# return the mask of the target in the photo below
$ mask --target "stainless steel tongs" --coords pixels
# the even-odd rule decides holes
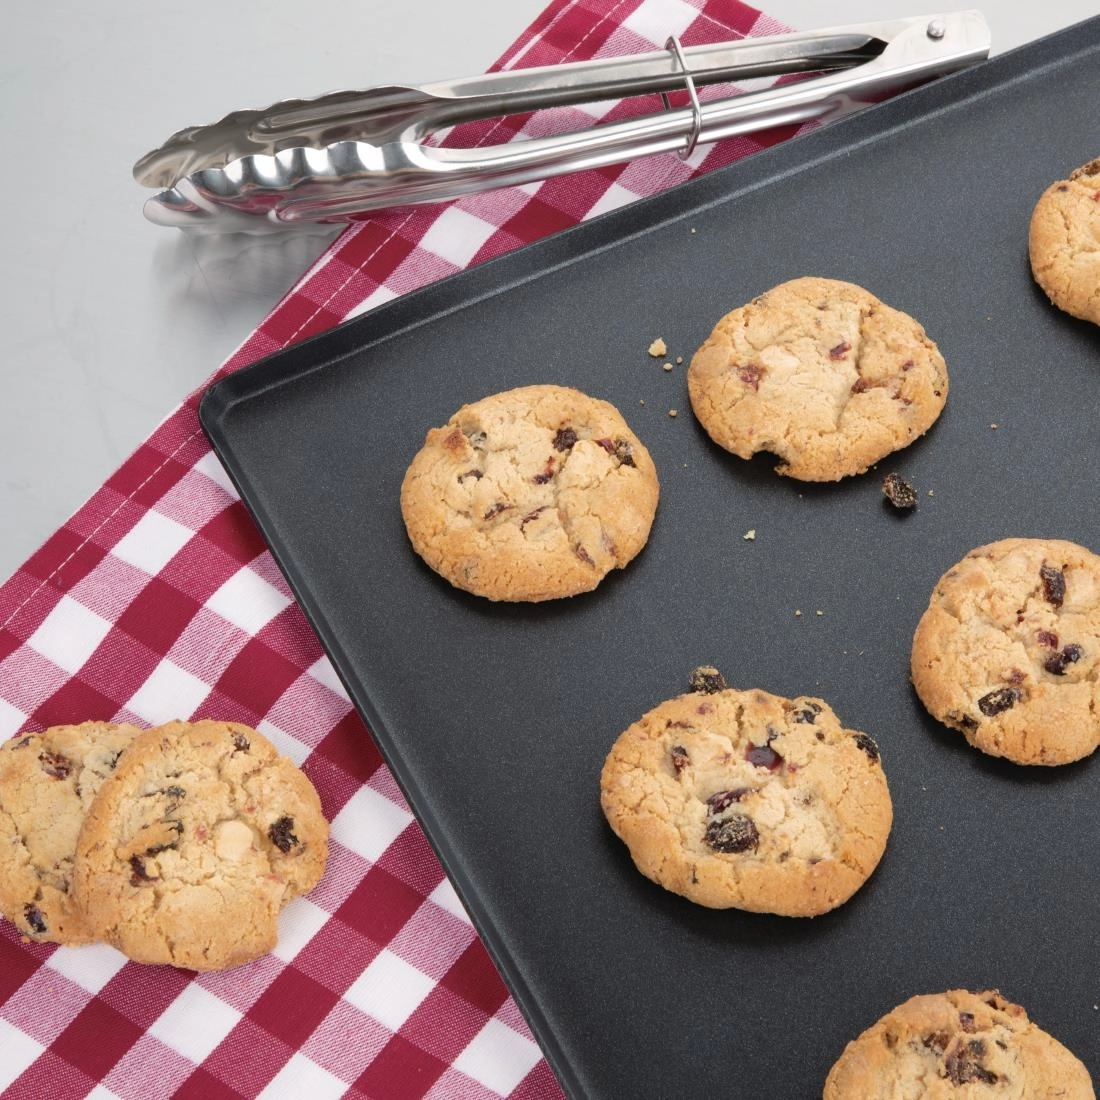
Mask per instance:
[[[670,37],[665,50],[625,57],[504,72],[413,87],[396,86],[334,93],[310,100],[283,101],[265,110],[235,111],[212,125],[181,130],[137,162],[133,173],[140,184],[162,189],[145,203],[145,216],[158,225],[236,230],[338,220],[385,207],[441,201],[482,190],[528,182],[662,152],[689,156],[697,145],[769,127],[835,119],[869,103],[984,60],[990,49],[990,31],[979,11],[964,11],[689,47]],[[498,145],[459,149],[432,142],[443,130],[463,122],[509,116],[555,106],[589,104],[641,95],[660,95],[663,107],[652,113],[548,137],[522,138]],[[796,73],[817,74],[801,80],[704,100],[700,88]],[[673,107],[669,93],[687,93],[683,106]]]

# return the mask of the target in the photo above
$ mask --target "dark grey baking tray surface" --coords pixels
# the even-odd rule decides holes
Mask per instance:
[[[575,1098],[815,1097],[844,1043],[909,995],[953,987],[1000,988],[1100,1074],[1100,775],[1096,759],[1058,769],[1026,769],[985,757],[925,716],[908,683],[909,639],[937,578],[970,548],[1007,535],[1064,537],[1100,550],[1097,443],[1100,432],[1100,330],[1055,311],[1030,279],[1026,255],[1027,221],[1042,189],[1100,152],[1100,17],[413,294],[221,380],[203,397],[201,418],[568,1093]],[[878,739],[896,807],[891,844],[874,878],[842,909],[811,921],[698,908],[639,877],[598,810],[598,774],[616,734],[658,701],[685,689],[691,669],[716,663],[732,685],[825,696],[846,724]],[[588,595],[541,606],[497,606],[449,588],[410,552],[397,505],[402,474],[426,433],[466,401],[512,386],[547,381],[570,384],[615,402],[651,450],[662,478],[662,504],[643,555]],[[721,314],[780,281],[806,273],[852,280],[920,319],[946,355],[952,382],[946,412],[928,436],[862,477],[817,487],[777,477],[765,456],[745,463],[714,448],[693,420],[684,387],[686,361]],[[881,476],[894,469],[919,488],[918,509],[903,519],[882,502]],[[685,363],[668,372],[646,350],[658,335]]]

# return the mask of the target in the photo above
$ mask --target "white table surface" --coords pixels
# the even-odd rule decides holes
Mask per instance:
[[[238,347],[327,243],[326,237],[196,239],[146,222],[140,211],[146,192],[131,179],[132,162],[179,127],[212,121],[231,109],[389,82],[420,83],[483,72],[544,6],[545,0],[417,0],[315,0],[310,4],[270,0],[264,4],[194,0],[183,6],[116,0],[106,4],[54,0],[12,5],[5,15],[5,47],[0,54],[0,125],[9,166],[0,176],[0,207],[5,215],[0,286],[0,517],[0,580],[4,579],[92,493],[168,413]],[[979,8],[991,25],[995,55],[1099,13],[1096,0],[976,0],[943,9]],[[754,5],[798,29],[935,12],[934,7],[897,0],[772,0]]]

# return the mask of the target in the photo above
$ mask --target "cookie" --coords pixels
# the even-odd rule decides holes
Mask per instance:
[[[238,965],[270,951],[276,945],[278,913],[289,900],[310,890],[321,878],[327,858],[328,828],[316,791],[298,767],[255,730],[233,722],[168,723],[136,738],[95,798],[78,837],[72,890],[95,935],[138,962],[167,964],[195,970],[216,970]]]
[[[715,669],[700,669],[693,675],[694,690],[660,703],[621,734],[607,756],[601,775],[601,807],[613,831],[626,845],[638,870],[656,883],[701,905],[793,916],[816,916],[843,904],[864,884],[883,856],[892,822],[892,804],[877,745],[867,734],[844,729],[827,703],[813,697],[784,698],[759,690],[732,690]]]
[[[899,1100],[918,1096],[925,1100],[990,1100],[1018,1098],[1038,1100],[1096,1100],[1088,1070],[1072,1052],[1029,1020],[1025,1010],[994,991],[955,990],[916,996],[889,1012],[849,1044],[828,1074],[822,1100]]]
[[[917,694],[930,714],[984,752],[1023,764],[1060,765],[1092,754],[1100,741],[1100,557],[1074,543],[1057,539],[1007,538],[972,550],[938,581],[913,636],[910,674]]]
[[[1100,157],[1072,171],[1068,178],[1054,182],[1042,193],[1033,210],[1028,235],[1029,262],[1034,279],[1056,307],[1079,319],[1100,325]]]
[[[90,942],[95,938],[69,892],[79,829],[97,791],[114,769],[120,756],[140,731],[136,726],[89,721],[78,725],[64,725],[14,737],[0,745],[0,831],[5,839],[0,849],[0,912],[15,924],[23,935],[35,941],[75,945]]]
[[[942,355],[917,320],[883,303],[860,286],[827,278],[807,277],[785,282],[722,317],[693,358],[688,371],[688,393],[696,417],[715,444],[746,460],[763,451],[779,457],[776,473],[800,480],[822,482],[860,474],[885,456],[913,442],[933,425],[944,407],[948,392],[948,374]]]
[[[428,565],[457,588],[497,601],[542,601],[592,591],[611,570],[624,568],[645,546],[656,511],[660,487],[650,454],[613,405],[565,386],[534,385],[501,392],[460,408],[443,427],[432,429],[408,468],[401,489],[401,510],[412,546]]]

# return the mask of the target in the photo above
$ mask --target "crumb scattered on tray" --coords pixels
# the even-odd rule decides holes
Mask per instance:
[[[648,353],[651,357],[658,358],[665,356],[668,350],[665,341],[659,337],[650,344],[648,349]]]
[[[882,485],[882,491],[887,501],[897,509],[906,510],[915,508],[917,503],[917,495],[915,489],[897,473],[890,473],[885,476]]]

